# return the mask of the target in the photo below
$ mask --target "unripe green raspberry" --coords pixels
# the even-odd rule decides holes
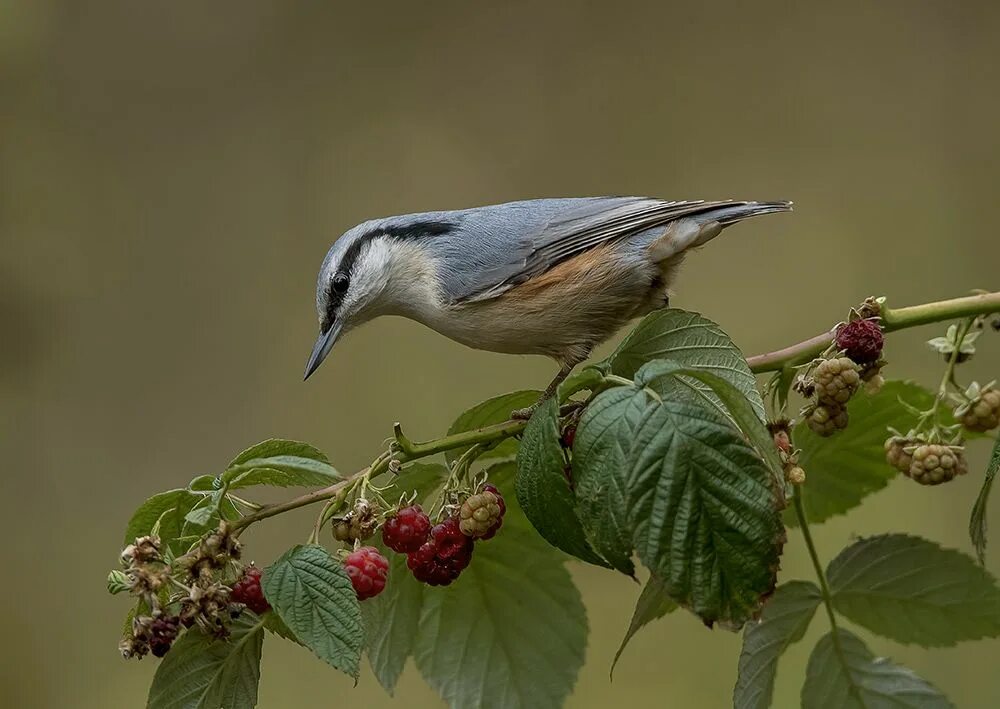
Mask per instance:
[[[939,444],[925,444],[917,447],[913,452],[911,465],[907,474],[918,483],[925,485],[937,485],[951,480],[957,475],[965,474],[968,470],[961,448],[957,448]]]
[[[488,490],[468,497],[461,507],[459,515],[459,528],[464,535],[475,538],[485,535],[501,516],[501,509],[496,495]]]
[[[822,437],[829,437],[838,431],[846,428],[848,424],[847,410],[838,405],[821,404],[813,407],[806,413],[806,423],[813,432]]]
[[[1000,390],[986,387],[977,398],[956,410],[956,416],[966,429],[976,432],[986,432],[1000,426]]]
[[[912,454],[907,452],[905,449],[916,445],[919,441],[899,436],[893,436],[886,440],[884,445],[887,463],[904,474],[909,474],[910,467],[913,461]]]
[[[823,361],[818,365],[813,373],[815,384],[815,391],[818,402],[822,405],[841,407],[845,406],[857,389],[860,383],[859,366],[847,357],[842,357]]]

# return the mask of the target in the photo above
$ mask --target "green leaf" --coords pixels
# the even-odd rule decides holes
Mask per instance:
[[[774,488],[772,475],[755,451],[725,417],[707,406],[666,400],[648,408],[635,432],[628,468],[629,521],[634,531],[634,543],[642,562],[662,579],[672,599],[698,614],[708,624],[718,621],[729,627],[739,627],[757,611],[763,597],[773,592],[784,533],[778,508],[784,503]]]
[[[477,429],[507,421],[512,411],[531,406],[536,403],[542,392],[532,390],[512,392],[489,399],[467,410],[458,417],[447,431],[448,435]],[[479,460],[512,458],[517,454],[518,442],[513,439],[508,439],[479,456]],[[459,448],[445,452],[446,460],[450,464],[456,461],[467,448]]]
[[[635,381],[637,386],[646,386],[666,376],[671,376],[681,379],[689,377],[707,385],[724,405],[727,413],[747,437],[770,467],[779,486],[783,487],[784,480],[783,467],[772,436],[762,422],[751,401],[735,386],[729,381],[710,372],[696,367],[685,367],[673,360],[655,360],[646,364],[637,372]]]
[[[846,669],[840,662],[832,633],[825,635],[816,646],[810,657],[801,697],[803,709],[948,709],[953,706],[940,691],[907,668],[895,664],[884,658],[876,658],[858,637],[845,630],[838,630],[837,638],[846,664]]]
[[[416,462],[405,465],[398,474],[387,473],[378,479],[378,486],[388,488],[382,492],[383,497],[392,503],[399,497],[404,495],[408,496],[416,492],[418,502],[427,500],[442,484],[448,476],[448,469],[440,463],[424,463]]]
[[[806,472],[807,480],[802,498],[807,520],[812,523],[818,523],[858,506],[866,496],[885,487],[899,472],[885,462],[884,443],[889,436],[887,428],[892,427],[904,433],[916,423],[916,416],[898,403],[900,399],[919,408],[929,408],[934,396],[925,389],[911,382],[892,381],[885,384],[879,393],[872,395],[861,392],[852,399],[848,406],[850,421],[848,428],[829,438],[819,437],[803,423],[795,427],[793,438],[795,445],[802,449],[799,464]],[[785,520],[790,527],[798,523],[790,513]]]
[[[113,570],[109,572],[107,580],[107,589],[110,594],[115,595],[124,592],[129,591],[131,587],[127,575],[122,570]]]
[[[388,693],[392,694],[417,638],[425,587],[413,578],[406,565],[406,556],[402,554],[390,554],[390,581],[382,593],[360,605],[366,632],[366,649],[372,670],[379,682]]]
[[[805,581],[790,581],[778,587],[774,595],[765,605],[759,622],[748,624],[744,631],[743,646],[739,661],[737,682],[734,691],[733,709],[768,709],[771,705],[778,661],[783,652],[792,644],[802,639],[822,599],[819,588],[813,583]]]
[[[616,570],[633,577],[635,569],[631,558],[633,549],[633,533],[628,518],[626,465],[635,430],[651,401],[643,394],[630,387],[617,387],[601,394],[585,409],[578,425],[574,439],[572,464],[579,518],[595,548]]]
[[[476,544],[472,563],[452,586],[426,591],[414,652],[417,667],[427,682],[453,707],[476,707],[480,709],[561,706],[571,691],[584,660],[587,638],[587,620],[582,600],[561,560],[565,558],[545,543],[531,529],[510,492],[511,466],[498,466],[491,470],[491,479],[509,500],[503,527],[494,539]]]
[[[208,525],[213,518],[217,518],[219,514],[219,507],[225,494],[225,490],[215,490],[210,496],[203,497],[196,506],[185,515],[184,520],[191,525],[198,527],[204,527]]]
[[[264,621],[264,629],[285,639],[305,647],[288,627],[277,613],[272,610],[265,613],[262,617]]]
[[[677,609],[677,604],[669,597],[663,584],[655,575],[651,575],[644,587],[637,602],[630,624],[612,662],[610,671],[612,675],[619,659],[626,646],[633,636],[643,627],[649,623],[660,618]]]
[[[732,384],[747,398],[759,419],[764,420],[765,410],[754,376],[740,350],[717,324],[699,314],[677,309],[662,309],[647,315],[608,359],[613,374],[631,379],[644,363],[657,359],[671,359],[685,366],[708,370]],[[683,377],[679,380],[665,379],[660,381],[661,393],[665,398],[707,401],[728,416],[726,408],[709,386],[695,379]]]
[[[268,439],[245,450],[234,459],[220,477],[222,483],[233,489],[262,485],[279,487],[328,485],[343,479],[323,453],[311,445],[297,441],[281,439]]]
[[[902,643],[916,643],[926,647],[954,645],[957,641],[1000,636],[1000,592],[994,579],[969,556],[917,537],[900,534],[889,534],[860,540],[843,550],[829,565],[827,573],[835,607],[843,615],[874,632]]]
[[[982,486],[971,512],[969,526],[969,534],[976,551],[980,564],[985,564],[985,555],[987,528],[987,503],[994,479],[1000,470],[1000,437],[995,442]]]
[[[576,509],[575,499],[565,472],[566,464],[560,440],[558,417],[558,402],[553,398],[543,403],[535,412],[525,428],[517,457],[516,493],[518,501],[533,526],[551,545],[594,565],[609,566],[593,549],[587,539]]]
[[[164,544],[176,549],[176,540],[183,535],[186,515],[203,499],[202,495],[194,493],[186,489],[175,489],[155,495],[147,500],[136,510],[128,524],[125,534],[124,546],[133,543],[137,537],[149,535],[159,521],[159,535]]]
[[[214,639],[195,629],[187,631],[175,643],[158,667],[149,692],[147,709],[249,709],[256,707],[263,636],[263,621],[248,611],[231,624],[231,636],[225,640]]]
[[[359,672],[359,662],[364,636],[357,597],[347,574],[323,547],[316,545],[299,545],[291,549],[264,571],[262,585],[265,597],[294,635],[324,661],[356,678]]]

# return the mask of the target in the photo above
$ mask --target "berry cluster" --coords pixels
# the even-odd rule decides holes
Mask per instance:
[[[470,563],[474,544],[472,538],[463,534],[456,517],[450,517],[431,528],[428,538],[417,550],[407,555],[407,565],[417,580],[432,586],[447,585],[453,582]]]
[[[962,446],[928,442],[919,438],[899,436],[893,436],[885,442],[886,461],[909,478],[923,485],[938,485],[953,480],[956,476],[966,474],[968,470]]]
[[[874,318],[878,311],[876,302],[866,302],[859,311],[852,311],[852,320],[835,328],[834,345],[797,380],[795,389],[812,400],[803,411],[803,416],[810,429],[820,436],[828,437],[847,427],[849,421],[847,403],[863,384],[871,392],[877,391],[884,382],[880,372],[885,363],[881,358],[884,341],[882,330]]]

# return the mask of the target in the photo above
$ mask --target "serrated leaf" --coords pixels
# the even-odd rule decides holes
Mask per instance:
[[[237,467],[253,460],[282,456],[291,456],[303,458],[329,464],[329,458],[318,449],[306,443],[292,440],[272,438],[267,439],[248,448],[235,457],[226,468]]]
[[[464,412],[456,419],[448,430],[448,435],[473,430],[508,421],[512,411],[535,405],[542,393],[534,390],[525,390],[510,393],[491,398],[476,405]],[[479,456],[479,460],[512,458],[517,454],[518,442],[513,439],[508,439]],[[445,452],[446,460],[450,464],[456,461],[467,448],[459,448]]]
[[[305,647],[288,627],[277,613],[273,611],[268,611],[262,617],[264,621],[264,629],[285,639]]]
[[[634,576],[632,528],[628,520],[626,466],[635,431],[646,409],[652,402],[644,395],[629,387],[619,387],[603,393],[587,406],[579,422],[574,439],[572,464],[579,519],[595,548],[615,569],[629,576]]]
[[[688,378],[696,380],[709,387],[725,407],[725,412],[747,437],[770,468],[779,486],[783,486],[784,479],[782,466],[773,438],[757,414],[752,402],[733,384],[720,376],[699,367],[686,367],[673,360],[655,360],[646,364],[636,373],[635,382],[637,386],[647,386],[667,376],[683,379]]]
[[[642,562],[662,579],[671,597],[700,616],[707,623],[720,622],[729,627],[739,627],[754,614],[762,598],[773,591],[784,532],[778,507],[783,504],[769,469],[728,420],[708,406],[665,400],[647,409],[637,429],[629,457],[628,476],[629,513],[636,549]]]
[[[174,489],[154,496],[146,500],[135,512],[129,522],[125,533],[124,546],[133,543],[137,537],[151,534],[154,527],[159,523],[158,533],[163,543],[172,549],[177,550],[176,540],[183,535],[186,516],[204,497],[185,489]]]
[[[406,556],[401,554],[391,554],[390,559],[389,583],[381,594],[361,604],[366,636],[366,650],[372,671],[385,690],[391,695],[410,655],[417,638],[425,587],[413,578],[406,565]]]
[[[733,709],[768,709],[771,705],[778,661],[783,652],[792,644],[802,639],[822,599],[819,588],[813,583],[805,581],[792,581],[781,585],[765,605],[759,622],[751,622],[744,628],[743,645],[739,661],[737,682],[734,691]]]
[[[845,630],[839,630],[836,635],[847,667],[841,664],[832,633],[825,635],[815,647],[810,657],[801,699],[803,709],[949,709],[953,706],[939,690],[907,668],[895,664],[884,658],[876,658],[858,637]]]
[[[204,527],[208,525],[211,520],[219,515],[219,507],[225,494],[224,490],[217,490],[209,496],[203,497],[199,503],[191,510],[184,517],[185,522],[198,527]]]
[[[326,549],[318,545],[295,546],[263,572],[262,587],[267,600],[299,641],[329,664],[357,678],[364,635],[357,597],[347,574]]]
[[[448,469],[440,463],[424,463],[416,462],[405,465],[398,474],[387,473],[378,480],[379,485],[388,488],[381,493],[385,499],[391,502],[395,502],[397,498],[404,495],[408,498],[415,492],[417,502],[424,502],[427,509],[426,502],[448,477]]]
[[[230,638],[223,640],[215,639],[195,629],[187,631],[174,644],[157,669],[149,693],[146,709],[251,709],[256,706],[263,635],[263,620],[248,612],[232,623]]]
[[[304,442],[282,439],[267,439],[241,452],[227,467],[220,477],[222,483],[233,489],[262,485],[281,487],[329,485],[342,479],[324,454],[316,448]]]
[[[875,395],[860,392],[848,404],[850,420],[848,428],[828,438],[819,437],[804,424],[796,426],[793,435],[794,444],[801,449],[799,464],[805,471],[807,479],[802,497],[807,521],[817,523],[857,507],[866,496],[883,488],[899,473],[885,461],[884,442],[889,437],[888,426],[905,433],[916,423],[916,416],[898,404],[900,399],[919,408],[928,408],[933,400],[933,394],[913,382],[890,381]],[[793,515],[787,515],[785,522],[790,526],[798,524]]]
[[[576,502],[566,474],[566,464],[560,440],[558,420],[558,401],[550,398],[536,410],[525,428],[517,457],[516,493],[518,501],[530,522],[544,539],[554,546],[586,562],[606,567],[610,566],[593,549],[587,539],[576,509]]]
[[[985,552],[987,540],[987,504],[994,480],[1000,469],[1000,437],[995,442],[982,486],[971,512],[969,526],[969,533],[980,564],[985,564]]]
[[[564,558],[532,531],[511,493],[510,465],[493,468],[490,479],[500,488],[508,502],[503,528],[494,539],[476,544],[472,563],[452,586],[426,591],[414,652],[417,666],[424,678],[451,707],[489,709],[561,706],[571,691],[584,660],[587,637],[586,613],[579,594],[562,562]]]
[[[113,570],[109,572],[107,580],[107,588],[109,593],[113,595],[129,591],[131,587],[128,577],[122,570]]]
[[[860,540],[843,550],[829,565],[827,573],[835,607],[843,615],[874,632],[902,643],[916,643],[926,647],[954,645],[957,641],[1000,636],[1000,592],[994,579],[969,556],[954,550],[944,549],[932,542],[910,535],[890,534]]]
[[[677,609],[677,604],[669,597],[661,580],[652,574],[644,586],[637,602],[630,624],[622,641],[613,659],[610,671],[612,675],[619,659],[626,646],[634,635],[643,627],[649,623]]]
[[[682,365],[708,370],[734,385],[748,400],[760,420],[765,420],[765,408],[754,377],[741,351],[717,324],[697,313],[676,309],[663,309],[646,316],[608,359],[612,373],[631,379],[644,363],[657,359],[671,359]],[[709,386],[697,380],[683,377],[679,379],[665,379],[660,382],[661,392],[666,398],[709,402],[728,417],[726,408]]]

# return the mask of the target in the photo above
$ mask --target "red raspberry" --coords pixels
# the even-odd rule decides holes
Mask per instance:
[[[483,491],[491,492],[496,496],[500,509],[499,517],[492,527],[479,539],[484,541],[491,539],[495,536],[502,526],[504,516],[506,511],[506,507],[504,499],[499,490],[496,486],[490,483],[483,484]]]
[[[429,539],[417,550],[408,554],[407,564],[416,579],[430,585],[447,585],[454,581],[470,563],[473,549],[473,540],[461,533],[458,518],[450,518],[432,528]]]
[[[567,449],[572,449],[573,443],[575,439],[576,426],[572,425],[568,425],[562,432],[561,441],[563,447]]]
[[[880,358],[883,347],[884,339],[882,331],[878,324],[873,320],[859,319],[840,326],[836,332],[835,339],[838,349],[844,350],[847,356],[856,363],[862,364],[876,361]]]
[[[180,622],[178,615],[169,617],[161,617],[154,619],[150,627],[149,636],[149,644],[150,650],[155,657],[162,657],[167,653],[178,634]]]
[[[365,600],[381,593],[385,588],[389,565],[388,561],[376,548],[368,546],[360,548],[348,555],[344,562],[344,567],[347,572],[359,600]]]
[[[400,509],[395,514],[385,522],[382,535],[383,541],[387,547],[399,553],[415,552],[426,542],[431,529],[430,519],[423,511],[420,505],[411,505]]]
[[[229,597],[231,601],[244,604],[248,609],[261,616],[272,608],[263,594],[261,586],[261,570],[252,565],[245,568],[242,576],[232,587],[232,591]]]

